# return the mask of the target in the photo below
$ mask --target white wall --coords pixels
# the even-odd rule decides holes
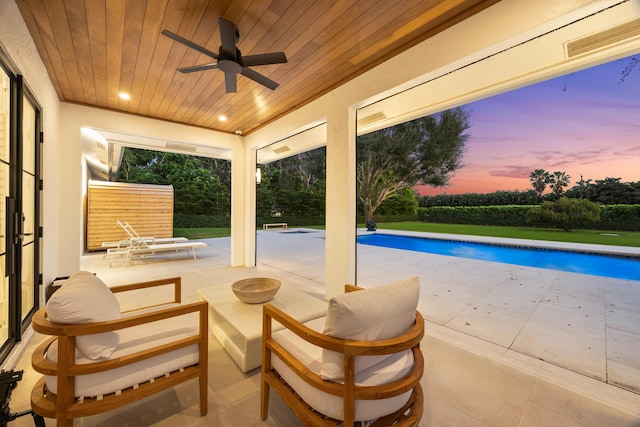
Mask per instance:
[[[12,0],[0,0],[0,45],[16,65],[18,74],[23,75],[25,84],[34,95],[42,111],[44,138],[42,168],[44,185],[42,214],[43,212],[42,224],[44,228],[42,271],[45,285],[59,275],[60,268],[59,264],[60,254],[64,253],[64,248],[60,247],[59,221],[62,217],[59,207],[59,192],[60,188],[59,177],[61,154],[59,147],[59,103],[57,95],[49,79],[48,75],[16,5]]]
[[[84,127],[164,140],[216,147],[232,150],[232,242],[231,265],[244,265],[244,255],[242,243],[244,236],[241,224],[244,210],[244,199],[236,187],[243,187],[244,153],[241,137],[205,129],[137,116],[67,103],[61,103],[60,110],[61,132],[61,150],[65,153],[60,173],[60,182],[65,191],[60,194],[60,205],[64,207],[60,224],[60,235],[66,237],[60,243],[66,253],[64,259],[60,260],[60,269],[63,274],[70,274],[79,269],[80,261],[84,246],[83,238],[84,230],[82,211],[86,183],[83,177],[81,153],[81,128]]]
[[[343,283],[355,281],[355,212],[355,174],[349,168],[354,156],[355,132],[355,110],[480,58],[616,2],[612,0],[537,0],[533,2],[518,0],[504,0],[479,14],[397,56],[296,111],[244,138],[201,129],[107,111],[59,103],[14,1],[0,0],[0,43],[16,64],[43,109],[45,138],[43,168],[45,185],[44,198],[44,283],[56,276],[70,273],[77,269],[82,251],[82,171],[80,159],[80,128],[84,126],[159,138],[228,148],[233,151],[232,246],[232,265],[251,265],[251,250],[254,246],[255,209],[251,207],[253,190],[255,150],[320,122],[327,121],[327,212],[327,295],[341,292]],[[482,86],[483,78],[478,75],[473,79],[479,90]],[[639,2],[634,0],[629,3],[637,10]],[[536,58],[525,58],[532,64]]]
[[[357,78],[246,137],[247,149],[255,150],[323,120],[327,120],[327,186],[326,293],[328,297],[342,292],[343,284],[355,282],[355,203],[355,116],[352,111],[372,104],[420,84],[530,39],[616,3],[616,0],[539,0],[533,1],[504,0],[488,9],[402,53]],[[519,78],[521,85],[541,76],[544,68],[548,75],[550,67],[562,68],[563,62],[570,62],[564,57],[555,57],[551,64],[546,50],[540,49],[525,57],[521,56],[515,60],[525,63],[525,68],[503,67],[489,67],[485,72],[507,71],[502,75],[506,80]],[[450,85],[443,93],[434,94],[427,83],[420,108],[459,102],[462,96],[453,94],[459,87]],[[474,73],[466,77],[465,93],[482,92],[486,97],[499,89],[492,86],[486,78],[488,74]],[[640,2],[631,1],[627,9],[637,10]],[[399,105],[403,113],[409,113],[410,105]],[[582,35],[595,31],[587,25]],[[593,55],[602,57],[604,53],[600,52]]]

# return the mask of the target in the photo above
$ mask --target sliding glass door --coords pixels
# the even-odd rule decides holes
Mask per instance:
[[[38,110],[32,101],[27,96],[23,94],[22,111],[22,142],[21,159],[20,163],[21,167],[19,183],[21,188],[21,216],[18,220],[17,240],[21,246],[16,249],[21,252],[20,283],[21,308],[20,319],[23,326],[27,324],[36,305],[36,294],[38,285],[36,263],[36,213],[35,209],[37,197],[36,182],[36,153],[39,143]]]
[[[10,154],[11,126],[10,120],[11,116],[11,92],[12,82],[10,77],[5,70],[0,67],[0,196],[2,201],[7,200],[9,196]],[[8,262],[6,233],[7,215],[6,209],[0,204],[0,269],[1,273],[0,278],[0,344],[7,343],[9,336],[9,280],[7,269]]]
[[[5,359],[15,344],[21,340],[22,334],[31,321],[31,317],[39,304],[38,292],[40,281],[39,241],[40,235],[39,219],[40,183],[40,110],[36,101],[24,87],[21,76],[12,73],[5,58],[0,51],[0,196],[4,202],[4,207],[0,208],[0,307],[0,363]]]

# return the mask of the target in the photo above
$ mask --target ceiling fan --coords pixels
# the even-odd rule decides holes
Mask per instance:
[[[239,33],[234,24],[220,17],[219,22],[221,41],[221,45],[217,54],[178,35],[168,30],[162,30],[162,34],[215,60],[216,62],[180,68],[177,70],[183,73],[189,73],[213,69],[221,69],[225,74],[225,85],[227,94],[236,92],[237,80],[237,75],[241,74],[272,90],[276,89],[280,84],[249,68],[253,66],[286,63],[287,59],[284,52],[279,52],[242,56],[236,44],[239,39]]]

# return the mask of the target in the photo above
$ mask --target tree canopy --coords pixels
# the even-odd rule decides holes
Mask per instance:
[[[197,215],[230,215],[230,162],[225,160],[204,158],[172,153],[126,148],[119,172],[119,181],[132,183],[174,185],[174,213]]]
[[[438,187],[447,185],[456,170],[462,166],[462,156],[470,134],[466,132],[470,127],[470,113],[461,106],[449,110],[360,136],[357,140],[357,162],[356,173],[358,197],[363,206],[366,222],[372,221],[374,212],[387,199],[397,194],[402,190],[420,184],[424,184]]]
[[[261,181],[257,189],[257,213],[259,217],[281,216],[316,217],[325,217],[325,193],[326,147],[321,147],[264,165],[260,165],[261,175]]]

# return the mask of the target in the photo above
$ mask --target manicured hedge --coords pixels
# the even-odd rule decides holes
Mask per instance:
[[[461,224],[508,226],[531,226],[527,222],[527,212],[531,209],[538,208],[539,206],[504,205],[506,206],[437,207],[418,208],[418,216],[420,221],[427,222]],[[601,220],[589,229],[614,230],[640,231],[640,205],[600,205]]]
[[[503,226],[527,226],[526,216],[528,211],[538,206],[506,205],[501,206],[480,206],[458,207],[439,207],[419,208],[418,211],[419,220],[425,222],[460,224],[488,225]]]
[[[640,207],[639,203],[634,205],[602,205],[600,209],[601,219],[596,228],[598,229],[613,230],[640,231]]]
[[[425,222],[460,224],[510,226],[530,226],[527,222],[526,218],[528,210],[539,206],[505,205],[503,206],[452,207],[439,207],[419,208],[417,215],[386,216],[380,215],[375,215],[375,222],[379,223],[392,222],[413,221],[417,220]],[[640,205],[602,205],[600,208],[601,220],[592,227],[593,229],[612,230],[640,231]],[[230,228],[230,216],[196,215],[174,214],[174,228]],[[325,217],[296,217],[259,217],[256,224],[260,229],[264,223],[286,222],[290,227],[312,226],[325,225]],[[358,217],[358,223],[364,223],[364,218]]]
[[[263,224],[276,223],[287,223],[288,227],[320,226],[325,225],[325,218],[317,216],[315,217],[293,216],[281,216],[277,217],[257,217],[257,227],[261,229]]]
[[[230,228],[231,219],[230,216],[198,215],[176,214],[174,216],[174,228]]]
[[[401,222],[416,221],[421,221],[417,213],[416,214],[396,215],[382,215],[374,214],[374,222],[379,223]],[[358,215],[357,220],[357,224],[365,224],[366,221],[364,215]]]

